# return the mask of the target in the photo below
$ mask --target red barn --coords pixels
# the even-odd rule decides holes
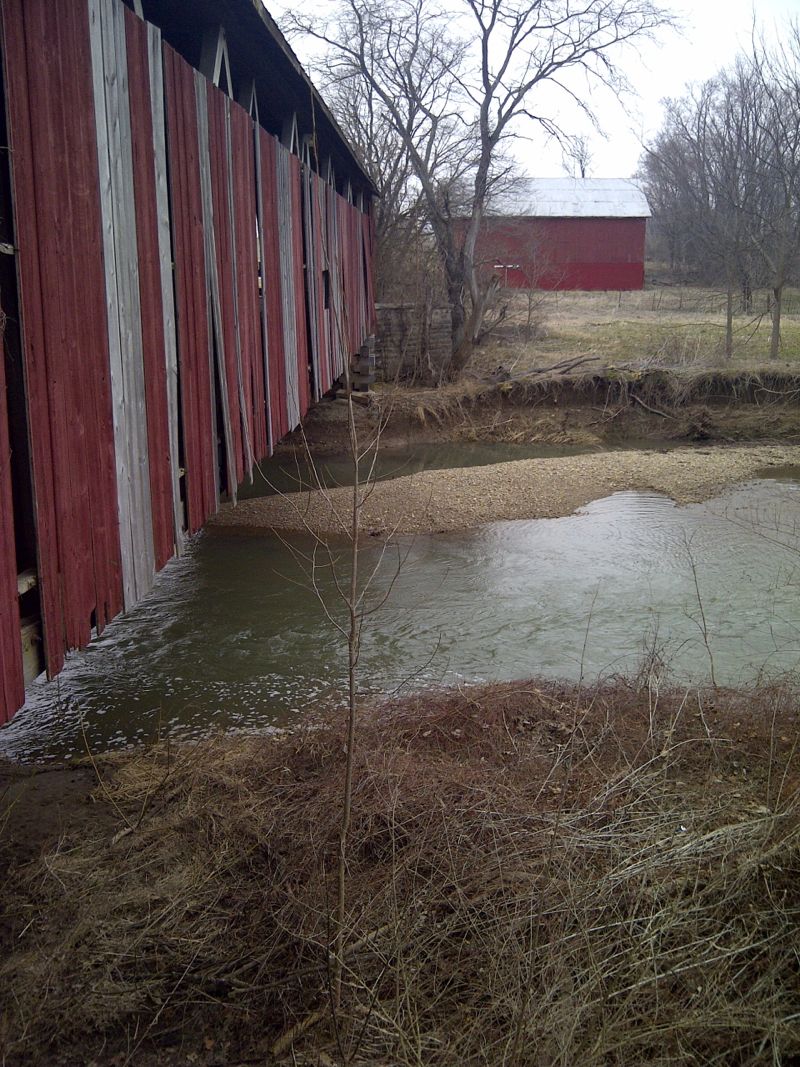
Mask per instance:
[[[496,274],[503,284],[514,288],[536,288],[556,290],[636,290],[644,287],[644,260],[646,221],[651,215],[644,193],[631,181],[620,179],[539,178],[519,181],[483,221],[475,255],[485,271]]]

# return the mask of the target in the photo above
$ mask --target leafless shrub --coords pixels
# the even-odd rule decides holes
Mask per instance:
[[[4,886],[11,921],[2,975],[5,1063],[54,1061],[60,1055],[139,1064],[175,1045],[226,1062],[266,1057],[281,1034],[287,1062],[430,1064],[784,1063],[800,1052],[796,947],[800,909],[796,690],[777,688],[742,694],[678,692],[621,681],[592,689],[531,682],[422,695],[400,705],[360,711],[348,875],[348,945],[338,1040],[327,1014],[329,925],[336,879],[342,729],[336,718],[270,739],[209,740],[170,757],[165,747],[106,762],[107,787],[122,808],[146,813],[137,831],[114,840],[70,838]]]

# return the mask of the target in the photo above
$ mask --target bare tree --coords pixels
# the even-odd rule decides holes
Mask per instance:
[[[403,142],[369,84],[355,72],[342,63],[326,61],[318,67],[317,74],[328,102],[352,144],[357,150],[366,170],[378,193],[373,206],[376,246],[376,291],[379,300],[390,298],[412,275],[417,283],[412,289],[425,291],[435,284],[430,278],[428,248],[431,240],[426,232],[424,202],[419,185],[414,179],[409,155]]]
[[[766,269],[772,294],[772,319],[770,357],[775,359],[779,356],[782,303],[785,286],[797,273],[800,256],[800,25],[796,22],[790,25],[786,43],[771,52],[760,42],[756,44],[750,65],[754,84],[754,129],[750,163],[758,178],[758,187],[748,214],[750,238]]]
[[[752,90],[750,74],[739,65],[730,73],[707,81],[680,100],[665,100],[666,124],[652,145],[647,148],[641,174],[657,221],[663,224],[671,242],[671,258],[674,263],[679,251],[684,268],[688,263],[703,280],[724,285],[726,293],[726,355],[733,355],[733,293],[740,284],[743,294],[751,294],[751,249],[746,230],[746,212],[753,198],[755,175],[747,160],[747,145],[752,138],[753,112],[746,104]]]
[[[407,151],[410,166],[424,202],[426,217],[442,263],[450,307],[453,349],[449,374],[456,376],[463,369],[481,329],[490,288],[475,264],[476,242],[489,199],[504,173],[503,154],[507,141],[519,133],[523,121],[534,124],[562,140],[566,132],[550,112],[537,106],[542,86],[555,88],[594,121],[585,89],[578,91],[571,76],[579,72],[589,84],[605,86],[618,93],[627,87],[617,63],[625,44],[638,42],[672,20],[653,0],[497,0],[454,0],[451,8],[437,8],[428,0],[398,0],[389,7],[378,0],[340,0],[334,17],[324,24],[297,14],[288,17],[288,32],[302,32],[328,45],[330,65],[362,77]]]
[[[564,144],[563,151],[563,165],[566,173],[573,177],[583,179],[587,178],[594,154],[591,152],[589,139],[584,135],[578,135],[567,139]]]
[[[753,285],[756,280],[768,284],[772,294],[770,357],[779,355],[782,299],[786,284],[797,276],[800,247],[800,38],[796,24],[791,26],[786,43],[772,52],[756,40],[749,54],[739,56],[733,66],[678,100],[667,100],[664,127],[646,150],[641,172],[657,225],[667,240],[672,264],[679,260],[704,280],[723,281],[727,294],[726,352],[732,353],[733,290],[740,287],[742,310],[751,311]]]

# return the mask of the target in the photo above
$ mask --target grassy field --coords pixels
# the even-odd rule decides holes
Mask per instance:
[[[528,295],[517,292],[510,294],[507,317],[476,357],[475,366],[482,368],[501,364],[515,371],[564,359],[595,356],[604,365],[630,365],[668,368],[717,366],[756,367],[768,365],[771,327],[766,290],[753,293],[753,312],[736,314],[734,322],[734,357],[729,362],[724,355],[725,321],[725,293],[706,288],[662,285],[635,292],[573,292],[536,294],[532,303],[532,329],[527,331]],[[782,322],[780,362],[800,362],[800,290],[785,293]]]

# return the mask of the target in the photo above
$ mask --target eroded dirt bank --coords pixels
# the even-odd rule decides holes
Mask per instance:
[[[800,465],[800,445],[770,445],[764,446],[677,449],[667,452],[638,450],[549,459],[525,460],[488,466],[424,472],[379,483],[373,487],[364,506],[362,524],[365,533],[398,532],[440,532],[461,529],[501,520],[563,517],[586,503],[621,490],[650,490],[666,494],[680,504],[708,499],[722,488],[746,481],[765,468]],[[346,531],[353,492],[345,487],[322,492],[316,491],[247,500],[234,507],[225,506],[214,521],[218,526],[262,529],[309,529],[322,533],[340,533]]]
[[[465,441],[576,446],[598,449],[651,442],[729,444],[800,442],[800,374],[787,370],[720,371],[606,370],[588,373],[552,375],[506,381],[466,380],[433,389],[381,386],[356,413],[360,437],[366,441],[381,424],[383,446],[391,448],[426,442]],[[321,402],[308,413],[302,433],[293,434],[280,448],[284,452],[309,447],[316,456],[346,451],[349,445],[346,402]]]

